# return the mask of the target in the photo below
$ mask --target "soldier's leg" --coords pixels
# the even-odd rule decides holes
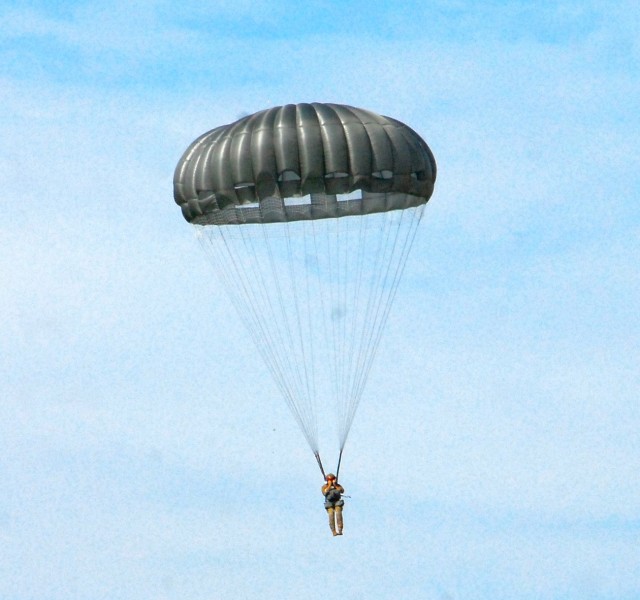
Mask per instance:
[[[326,508],[329,520],[329,526],[333,535],[335,536],[337,535],[335,525],[334,509],[335,508],[331,507]]]
[[[337,535],[342,535],[343,529],[343,507],[341,506],[336,506],[335,511],[336,520],[337,526]]]

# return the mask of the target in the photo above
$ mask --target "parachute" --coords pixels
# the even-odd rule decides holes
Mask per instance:
[[[399,121],[365,110],[340,104],[310,103],[270,108],[209,131],[195,140],[180,159],[174,175],[174,197],[186,220],[195,226],[197,235],[228,295],[229,306],[242,320],[324,473],[320,455],[318,414],[328,405],[333,405],[339,450],[338,468],[354,417],[366,386],[398,286],[423,210],[433,191],[437,167],[430,149],[418,134]]]

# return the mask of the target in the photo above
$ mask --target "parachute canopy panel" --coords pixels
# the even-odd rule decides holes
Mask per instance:
[[[361,109],[339,104],[311,103],[275,107],[242,118],[234,123],[211,130],[194,141],[179,161],[174,176],[174,197],[187,221],[198,225],[222,225],[298,221],[377,213],[416,207],[427,202],[432,193],[436,176],[435,160],[428,146],[417,133],[399,121]]]

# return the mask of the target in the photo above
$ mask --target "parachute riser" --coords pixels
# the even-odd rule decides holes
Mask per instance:
[[[320,457],[319,452],[315,451],[314,454],[319,467],[324,478],[326,479],[326,474]],[[339,455],[336,471],[336,481],[338,481],[341,464],[343,449],[341,449]]]
[[[339,479],[339,474],[340,470],[341,462],[342,457],[343,449],[341,449],[339,455],[339,457],[336,472],[336,481],[340,480]]]
[[[315,451],[314,454],[323,477],[323,479],[326,479],[326,475],[323,466],[319,453],[319,452]]]

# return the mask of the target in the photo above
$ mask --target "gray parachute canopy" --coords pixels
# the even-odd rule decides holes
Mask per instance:
[[[215,128],[196,139],[186,151],[177,165],[174,177],[174,197],[188,222],[201,225],[283,222],[368,214],[408,208],[426,203],[432,194],[436,175],[435,160],[426,142],[410,128],[397,120],[350,106],[326,103],[303,103],[271,108],[242,118],[231,124]],[[361,189],[359,197],[348,194]],[[307,197],[306,201],[286,200]]]
[[[194,141],[181,158],[174,175],[174,197],[202,244],[228,296],[228,304],[237,311],[322,469],[319,451],[325,406],[334,406],[340,458],[358,406],[363,394],[422,214],[435,186],[436,164],[428,145],[410,128],[397,120],[357,108],[338,104],[309,103],[270,108],[209,131]],[[253,365],[242,362],[239,373],[246,377]],[[228,310],[216,316],[224,324]],[[389,369],[390,381],[397,369]]]

